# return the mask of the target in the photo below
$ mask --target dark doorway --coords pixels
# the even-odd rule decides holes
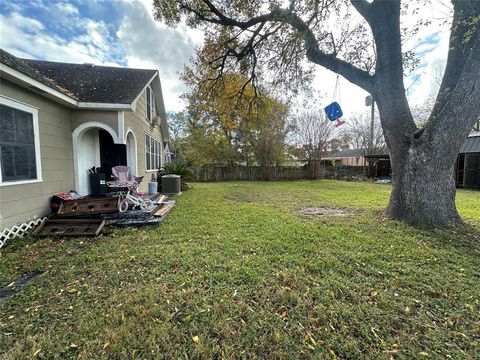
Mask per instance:
[[[460,154],[457,159],[457,171],[456,182],[458,187],[462,187],[464,186],[465,158],[465,154]]]
[[[465,154],[465,160],[464,181],[464,187],[474,189],[480,189],[480,153],[473,153],[469,154]]]
[[[377,177],[382,178],[387,178],[391,177],[391,167],[390,160],[388,159],[379,159],[377,165]]]
[[[100,154],[100,160],[102,171],[105,173],[107,182],[112,180],[112,167],[120,165],[127,165],[126,145],[120,144],[115,144],[112,137],[107,131],[103,130],[99,130]]]

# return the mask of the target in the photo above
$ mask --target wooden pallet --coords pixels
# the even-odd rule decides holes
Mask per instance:
[[[102,197],[100,198],[91,198],[70,200],[66,200],[62,202],[59,209],[57,213],[58,216],[70,216],[92,214],[111,213],[118,212],[119,206],[119,197]]]
[[[101,232],[105,225],[105,221],[98,219],[91,219],[86,220],[82,219],[45,219],[40,226],[35,229],[32,234],[34,236],[97,236]]]
[[[155,212],[154,216],[157,217],[165,217],[171,210],[174,206],[173,204],[169,204],[162,206],[160,209]]]

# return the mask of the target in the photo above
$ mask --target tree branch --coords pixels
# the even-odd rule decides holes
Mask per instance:
[[[370,23],[371,19],[371,3],[369,3],[365,0],[351,0],[351,2],[354,7],[366,21]]]
[[[307,23],[291,10],[277,7],[273,9],[268,13],[253,17],[245,21],[240,21],[224,15],[210,0],[202,0],[206,5],[211,13],[215,17],[208,17],[198,10],[193,10],[183,5],[185,9],[196,14],[199,19],[210,23],[228,26],[233,26],[242,29],[247,29],[256,25],[270,21],[288,24],[300,34],[305,42],[307,58],[314,63],[322,66],[344,77],[351,82],[369,92],[373,92],[373,77],[368,73],[341,59],[337,58],[335,54],[328,54],[320,50],[318,42],[312,30],[308,27]]]

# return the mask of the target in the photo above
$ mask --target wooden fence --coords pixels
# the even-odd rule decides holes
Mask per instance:
[[[198,182],[233,181],[243,180],[248,181],[275,180],[291,180],[312,179],[312,170],[305,167],[289,166],[283,166],[269,167],[265,169],[259,166],[245,167],[247,166],[207,166],[193,169],[193,181]],[[316,178],[339,179],[351,179],[364,176],[367,172],[366,167],[360,166],[327,166],[325,167],[320,167]]]

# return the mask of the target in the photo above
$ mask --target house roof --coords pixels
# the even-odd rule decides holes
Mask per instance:
[[[359,157],[364,156],[368,157],[369,156],[365,155],[366,150],[362,149],[346,149],[344,150],[336,151],[332,152],[328,152],[326,158],[344,158]],[[378,149],[376,152],[378,153],[374,156],[384,155],[388,156],[388,150],[386,149]]]
[[[100,66],[89,64],[78,64],[44,61],[18,58],[0,48],[0,62],[15,70],[20,72],[78,101],[84,102],[101,103],[131,104],[147,84],[157,72],[156,70],[136,69],[116,67]]]
[[[480,132],[475,132],[470,135],[465,141],[461,147],[460,152],[461,153],[480,153]]]
[[[354,157],[358,157],[363,156],[363,151],[359,149],[344,149],[346,150],[334,151],[328,152],[326,157],[331,158],[339,158]]]

